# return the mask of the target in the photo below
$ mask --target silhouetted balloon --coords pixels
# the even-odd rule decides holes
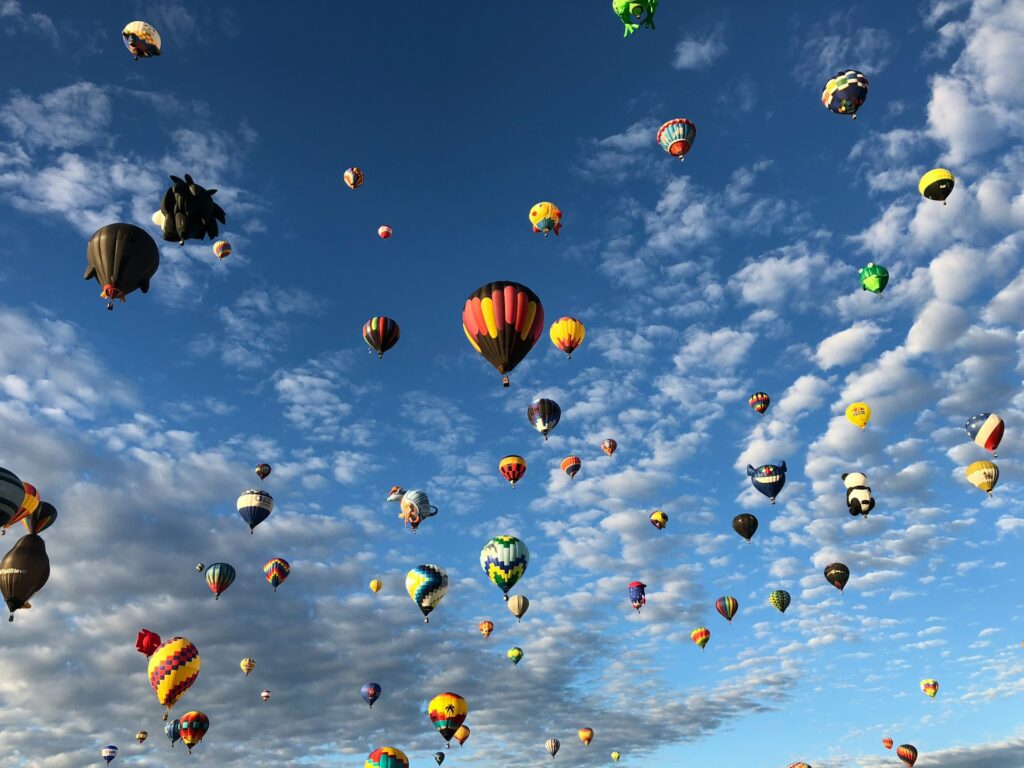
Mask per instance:
[[[102,287],[101,297],[106,300],[108,310],[113,308],[113,300],[117,299],[124,302],[126,295],[138,289],[147,294],[150,286],[150,280],[157,271],[159,264],[159,249],[154,239],[144,230],[134,225],[125,223],[116,223],[104,226],[94,233],[87,246],[87,268],[84,274],[84,280],[95,279]]]
[[[758,520],[753,514],[743,513],[734,517],[732,523],[733,529],[740,535],[748,541],[752,538],[758,527]]]
[[[50,574],[50,566],[43,539],[35,534],[25,534],[0,561],[0,589],[10,612],[9,621],[13,621],[15,610],[31,607],[28,600],[45,585]]]
[[[225,211],[211,199],[218,190],[214,189],[208,190],[195,183],[191,176],[186,174],[184,180],[175,176],[169,176],[173,183],[165,192],[160,208],[162,236],[165,241],[178,241],[182,246],[187,239],[201,240],[207,236],[212,240],[216,238],[219,230],[217,222],[226,223]]]

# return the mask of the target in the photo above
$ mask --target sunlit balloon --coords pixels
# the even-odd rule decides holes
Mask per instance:
[[[696,132],[695,124],[687,118],[677,118],[665,122],[659,129],[657,133],[657,141],[665,152],[678,159],[683,160],[692,147]]]
[[[764,414],[770,405],[771,401],[770,396],[764,392],[757,392],[749,397],[748,404],[757,412],[762,415]]]
[[[555,321],[551,326],[549,333],[551,341],[557,348],[566,353],[568,359],[571,359],[572,354],[580,345],[585,337],[585,325],[576,318],[565,316]]]
[[[1004,434],[1005,425],[1002,419],[996,413],[982,412],[968,419],[965,425],[965,429],[970,438],[978,445],[988,451],[992,452],[994,457],[997,457],[996,450]]]
[[[628,587],[628,591],[630,602],[633,608],[639,613],[642,606],[646,604],[645,590],[647,585],[639,581],[634,581],[629,583]]]
[[[268,518],[274,509],[274,500],[269,493],[261,489],[249,489],[242,492],[238,498],[236,504],[237,511],[241,518],[249,525],[251,535],[254,531],[255,527]]]
[[[999,480],[999,469],[994,463],[987,461],[975,461],[967,467],[966,474],[968,481],[976,487],[992,496],[992,492]]]
[[[376,351],[380,360],[384,353],[396,345],[400,338],[400,328],[397,322],[386,316],[373,316],[363,326],[362,333],[364,340],[372,351]]]
[[[200,655],[195,645],[185,637],[176,636],[159,647],[148,660],[148,677],[159,703],[166,708],[164,720],[176,702],[185,694],[195,681],[200,671]]]
[[[478,627],[479,632],[484,638],[488,638],[492,633],[494,629],[494,623],[488,620],[484,620],[479,622]]]
[[[691,632],[691,640],[703,650],[709,641],[711,634],[709,629],[705,627],[698,627]]]
[[[850,577],[850,572],[847,566],[842,563],[831,563],[824,569],[824,573],[826,580],[838,589],[842,593]]]
[[[468,726],[462,725],[454,732],[453,739],[458,742],[461,747],[469,737],[471,732]]]
[[[544,329],[544,311],[539,297],[523,284],[507,281],[487,283],[471,293],[464,305],[462,316],[464,333],[473,347],[503,375],[503,386],[509,387],[509,374],[526,356],[536,343]]]
[[[825,107],[836,114],[849,115],[856,120],[856,112],[865,101],[868,93],[869,84],[867,79],[863,73],[852,69],[839,72],[826,83],[822,95],[822,102]]]
[[[232,247],[229,241],[220,240],[214,243],[213,248],[214,255],[221,261],[232,253]]]
[[[601,444],[601,448],[604,453],[610,457],[614,454],[617,448],[617,441],[611,438],[605,438]]]
[[[452,737],[465,720],[468,714],[468,706],[466,700],[457,694],[450,692],[444,692],[434,697],[428,704],[428,715],[431,721],[438,730],[443,739],[447,742],[449,747]]]
[[[236,571],[230,564],[224,563],[215,563],[207,568],[205,578],[208,586],[215,596],[215,600],[219,600],[219,596],[229,588],[236,578]]]
[[[866,267],[859,269],[859,280],[862,290],[868,291],[879,295],[883,292],[889,280],[889,271],[883,266],[869,262]]]
[[[378,235],[381,239],[386,240],[391,238],[393,234],[393,228],[387,225],[381,225],[378,229]]]
[[[883,737],[882,742],[883,746],[887,749],[891,749],[894,743],[893,739],[888,737]]]
[[[731,596],[724,596],[717,599],[715,605],[717,612],[725,618],[730,624],[738,609],[738,602],[736,598]]]
[[[138,633],[136,643],[136,650],[148,658],[152,656],[153,654],[162,644],[160,636],[156,633],[142,627]]]
[[[529,405],[527,411],[527,417],[532,426],[547,440],[549,432],[556,427],[560,420],[561,410],[557,402],[546,398],[539,398]]]
[[[545,743],[545,748],[552,758],[554,758],[560,748],[560,741],[555,738],[549,738]]]
[[[144,730],[141,730],[136,733],[136,741],[140,744],[146,741],[148,737],[148,732]]]
[[[383,582],[378,579],[374,579],[369,582],[369,587],[372,592],[376,594],[381,590],[383,586]]]
[[[791,596],[787,591],[781,590],[774,590],[769,596],[769,603],[783,614],[791,603]]]
[[[614,751],[610,753],[610,755],[612,760],[617,763],[621,757],[621,753],[617,751]]]
[[[291,569],[289,562],[279,557],[275,557],[270,560],[264,565],[263,570],[266,578],[273,588],[275,593],[279,585],[283,583],[288,577]]]
[[[510,612],[517,618],[517,622],[520,622],[522,617],[528,610],[530,604],[529,599],[522,595],[513,595],[508,599],[507,606]]]
[[[920,687],[923,693],[934,699],[938,693],[939,687],[938,681],[934,679],[925,679],[920,682]]]
[[[117,746],[113,745],[108,745],[101,750],[101,757],[108,766],[117,756],[119,751]]]
[[[351,167],[344,172],[343,179],[345,183],[349,188],[354,190],[363,184],[364,180],[364,175],[360,168],[356,167]]]
[[[650,514],[649,519],[652,525],[657,529],[662,530],[666,528],[669,519],[667,514],[661,510],[655,510]]]
[[[747,474],[751,479],[753,487],[768,498],[772,504],[775,504],[776,498],[785,485],[787,468],[786,462],[782,461],[779,465],[766,464],[755,468],[751,465],[747,464]]]
[[[399,749],[389,746],[378,748],[371,752],[366,759],[364,764],[364,768],[410,768],[410,763],[409,759],[405,753]]]
[[[508,659],[512,661],[514,665],[518,665],[524,654],[521,648],[517,647],[512,647],[507,651],[507,655]]]
[[[423,521],[438,514],[438,508],[430,503],[428,496],[424,491],[417,489],[411,489],[403,494],[400,500],[400,513],[398,517],[403,520],[403,527],[408,524],[414,533]]]
[[[14,515],[5,523],[0,531],[0,535],[6,535],[6,529],[24,520],[37,511],[41,503],[38,491],[35,486],[26,482],[22,482],[22,488],[24,493],[21,501]]]
[[[256,666],[256,662],[253,658],[247,657],[242,659],[240,663],[240,667],[246,677],[248,677],[255,668]]]
[[[856,402],[849,405],[846,410],[846,418],[852,423],[863,431],[870,420],[872,413],[870,406],[864,402]]]
[[[271,691],[268,689],[264,689],[260,695],[261,700],[265,703],[271,699]]]
[[[525,474],[527,466],[525,459],[521,456],[512,454],[504,457],[499,461],[499,472],[511,485],[514,488],[516,484]]]
[[[122,31],[123,40],[134,60],[141,58],[155,57],[161,55],[162,42],[159,34],[153,26],[143,21],[132,21],[125,26]]]
[[[582,464],[580,457],[574,455],[570,455],[562,459],[560,467],[572,480],[574,478],[581,468]]]
[[[382,689],[379,683],[369,681],[364,683],[360,690],[361,696],[371,709],[376,700],[381,696]]]
[[[955,183],[955,178],[951,172],[943,168],[935,168],[924,174],[919,181],[919,191],[922,196],[930,200],[941,201],[945,206],[946,200],[953,190]]]
[[[440,566],[426,564],[417,566],[408,572],[406,578],[406,588],[410,597],[421,611],[424,617],[424,623],[429,623],[429,615],[443,598],[447,592],[449,581],[447,573]]]
[[[915,764],[918,757],[918,750],[913,745],[907,744],[897,746],[897,755],[904,763],[908,768],[912,768]]]
[[[513,536],[501,535],[493,538],[482,548],[480,555],[480,565],[489,580],[502,590],[507,601],[509,591],[525,573],[529,562],[529,551],[524,542]]]
[[[56,508],[51,504],[42,500],[36,509],[20,521],[29,533],[39,534],[51,526],[56,521],[58,514]],[[2,505],[2,498],[0,498],[0,505]],[[0,517],[2,517],[2,510],[0,510]]]
[[[562,213],[558,207],[553,203],[549,202],[541,202],[534,205],[529,212],[529,219],[534,233],[543,233],[546,238],[552,230],[558,236],[561,228]]]
[[[578,736],[580,740],[585,746],[589,746],[594,736],[594,730],[588,727],[578,729]]]

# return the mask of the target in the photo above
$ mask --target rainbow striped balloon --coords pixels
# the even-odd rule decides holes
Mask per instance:
[[[267,580],[272,586],[275,593],[278,586],[286,580],[290,573],[290,564],[282,558],[276,557],[270,560],[265,564],[263,569]]]

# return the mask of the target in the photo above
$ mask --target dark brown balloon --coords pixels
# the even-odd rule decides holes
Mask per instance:
[[[260,463],[255,469],[256,474],[257,474],[261,481],[271,474],[272,470],[271,465],[264,463]]]
[[[155,240],[141,228],[128,223],[117,223],[101,227],[91,238],[87,247],[88,266],[84,276],[85,281],[95,278],[103,288],[101,295],[107,302],[107,308],[112,310],[114,298],[125,302],[126,295],[138,289],[147,294],[150,286],[150,280],[159,267],[159,251]]]
[[[749,542],[758,528],[758,520],[753,514],[743,513],[734,517],[732,523],[733,529],[740,535]]]
[[[842,592],[846,585],[850,576],[850,572],[847,566],[842,563],[832,563],[824,569],[825,578],[834,586]]]
[[[35,534],[25,534],[0,561],[0,590],[11,613],[8,621],[13,621],[15,611],[27,606],[28,600],[46,584],[50,574],[50,565],[43,539]]]
[[[163,215],[162,236],[165,241],[178,241],[182,246],[187,239],[202,240],[206,235],[212,240],[216,238],[219,230],[217,222],[226,223],[226,215],[222,208],[213,201],[212,197],[218,190],[207,189],[195,183],[191,176],[186,174],[184,180],[174,176],[169,176],[173,183],[165,192],[161,206],[161,211]]]

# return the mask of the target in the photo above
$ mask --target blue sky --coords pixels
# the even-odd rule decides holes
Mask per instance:
[[[334,4],[104,4],[0,2],[0,69],[11,74],[0,93],[0,464],[36,485],[61,513],[45,537],[54,575],[0,642],[0,754],[17,766],[91,766],[107,742],[122,747],[116,765],[163,766],[186,758],[168,749],[134,637],[140,627],[193,639],[204,658],[201,676],[175,710],[203,709],[213,724],[192,759],[221,766],[358,765],[375,746],[397,745],[422,767],[443,744],[424,714],[427,699],[451,689],[469,701],[471,738],[444,765],[548,765],[545,739],[560,738],[559,766],[604,766],[617,748],[623,765],[900,766],[881,738],[917,745],[920,767],[986,768],[1024,763],[1024,734],[1016,716],[1024,681],[1019,610],[1021,368],[1024,125],[1012,65],[1024,41],[1022,6],[1005,0],[830,4],[799,15],[754,2],[712,12],[664,0],[651,29],[626,39],[607,2],[436,9],[408,1],[343,12]],[[114,220],[147,226],[173,173],[219,190],[234,254],[218,263],[207,241],[164,245],[151,292],[104,312],[97,284],[82,281],[88,236]],[[462,303],[477,286],[508,278],[540,295],[549,322],[565,314],[584,320],[588,337],[570,362],[543,337],[505,389],[459,328]],[[523,537],[532,554],[520,591],[532,605],[518,626],[477,565],[481,545],[502,532]],[[965,482],[965,465],[988,456],[965,437],[963,421],[984,410],[1005,418],[1000,484],[991,500]],[[819,102],[824,81],[840,68],[863,69],[872,87],[857,122],[828,113]],[[452,586],[426,627],[403,589],[406,570],[423,562],[444,566]],[[251,537],[233,507],[259,461],[275,466],[266,484],[278,506]],[[425,489],[441,511],[412,536],[384,499],[391,485]],[[160,29],[165,55],[133,63],[117,33],[136,17]],[[681,165],[655,144],[657,125],[677,116],[697,123],[695,148]],[[379,362],[359,336],[364,320],[379,313],[401,323],[402,341]],[[786,460],[789,477],[775,507],[751,488],[744,467]],[[847,515],[842,472],[865,471],[879,504],[865,521]],[[938,165],[952,169],[958,184],[945,208],[916,195],[919,174]],[[223,560],[238,568],[238,581],[215,603],[193,564]],[[524,418],[531,399],[558,400],[563,420],[545,443]],[[560,237],[532,235],[526,214],[539,200],[553,200],[565,214]],[[882,298],[858,290],[856,269],[872,259],[889,267],[893,279]],[[513,492],[496,472],[499,458],[520,452],[529,471]],[[273,594],[260,568],[273,555],[292,562],[291,578]],[[875,415],[863,434],[842,417],[851,401],[868,400]],[[844,596],[824,582],[823,567],[838,559],[853,571]],[[729,525],[739,511],[756,513],[762,526],[748,545]],[[635,578],[648,584],[648,605],[635,614],[625,588]],[[741,607],[730,626],[713,610],[716,597],[733,594]],[[351,164],[366,172],[365,186],[351,192],[340,178]],[[385,689],[371,712],[358,694],[367,679]],[[757,389],[774,398],[763,419],[745,401]],[[785,616],[766,604],[774,588],[794,596]],[[557,465],[570,452],[584,464],[571,484]],[[688,638],[697,625],[713,632],[703,653]],[[934,702],[917,689],[926,676],[942,684]],[[647,523],[654,507],[671,516],[663,533]],[[485,642],[474,627],[486,617],[497,627]],[[526,652],[516,669],[504,657],[513,644]],[[258,660],[250,679],[237,669],[244,655]],[[605,436],[620,443],[611,460],[599,451]],[[574,734],[585,725],[597,732],[588,748]]]

